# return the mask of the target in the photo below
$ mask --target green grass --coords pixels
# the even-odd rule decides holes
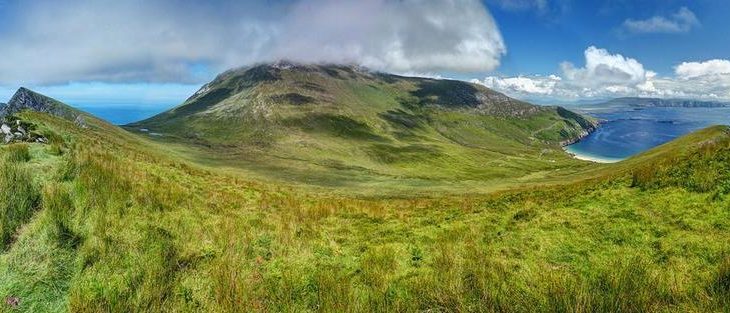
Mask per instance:
[[[24,149],[8,149],[7,156],[5,161],[0,161],[0,196],[0,250],[6,250],[11,243],[15,240],[16,233],[23,224],[30,220],[33,214],[39,205],[39,194],[37,186],[35,185],[29,172],[21,162],[29,160],[27,147]],[[17,157],[18,151],[21,151],[22,158]]]
[[[426,195],[435,189],[461,194],[474,191],[485,192],[517,186],[533,173],[569,170],[588,165],[563,154],[559,143],[577,137],[595,121],[557,107],[542,107],[511,99],[483,87],[463,82],[401,77],[392,75],[359,72],[349,67],[327,66],[309,66],[288,70],[279,70],[264,65],[247,70],[226,72],[205,87],[207,91],[192,97],[181,106],[152,118],[126,126],[127,130],[154,139],[163,148],[196,163],[238,172],[242,175],[274,183],[296,184],[305,187],[337,188],[347,194],[357,193],[382,195],[383,191],[393,196],[413,192]],[[163,136],[153,136],[141,131],[142,127]]]
[[[6,162],[13,163],[17,163],[30,161],[31,157],[28,145],[26,144],[12,144],[4,148],[6,150],[5,155],[4,153]]]
[[[579,168],[573,172],[547,172],[536,183],[492,193],[470,192],[466,184],[446,190],[430,185],[392,190],[389,197],[353,193],[338,185],[314,190],[280,183],[261,182],[242,172],[184,160],[190,150],[179,149],[130,134],[101,122],[91,121],[88,129],[81,129],[66,121],[35,113],[25,113],[24,117],[64,137],[60,156],[44,145],[29,144],[30,161],[8,163],[0,178],[35,192],[1,192],[5,204],[29,203],[22,210],[27,218],[13,220],[12,236],[0,258],[0,298],[17,297],[21,303],[14,311],[0,303],[0,311],[143,312],[480,312],[489,311],[512,312],[644,312],[648,311],[693,312],[726,311],[728,307],[730,267],[730,198],[723,189],[705,187],[726,185],[730,179],[724,172],[730,139],[725,126],[706,129],[622,163]],[[382,156],[397,155],[381,162],[391,165],[410,160],[413,147],[388,144],[379,148]],[[367,173],[348,164],[329,163],[348,171]],[[443,149],[440,154],[462,155]],[[429,196],[411,191],[430,190]],[[16,198],[20,195],[32,195],[30,200]]]

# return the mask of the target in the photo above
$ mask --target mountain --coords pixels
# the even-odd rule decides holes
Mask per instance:
[[[0,118],[10,115],[16,114],[25,110],[46,113],[79,123],[84,123],[84,117],[89,117],[89,115],[55,99],[40,94],[21,86],[11,98],[5,106],[0,106]]]
[[[542,133],[540,137],[547,139],[567,139],[592,126],[587,118],[569,113],[557,107],[543,107],[516,100],[482,86],[460,81],[406,77],[372,72],[359,67],[331,65],[306,65],[286,63],[274,63],[225,72],[203,87],[178,107],[143,121],[130,125],[149,127],[183,137],[200,139],[210,142],[255,142],[261,144],[270,144],[269,139],[286,136],[292,131],[333,134],[337,136],[347,135],[372,137],[379,136],[394,138],[404,135],[405,128],[415,129],[424,124],[432,124],[435,115],[442,114],[454,114],[527,121],[540,116],[567,122],[565,132]]]
[[[131,135],[103,120],[55,99],[33,91],[24,87],[20,87],[7,104],[0,107],[0,123],[2,127],[0,134],[0,142],[5,144],[26,142],[51,143],[55,145],[57,136],[43,125],[49,117],[57,118],[75,126],[71,129],[64,129],[64,133],[80,130],[86,131],[87,129],[114,131],[118,132],[117,137],[127,138]]]
[[[198,156],[213,162],[218,161],[260,172],[270,168],[279,175],[284,172],[308,181],[325,176],[324,172],[341,172],[332,181],[341,181],[367,173],[380,177],[406,177],[422,179],[474,179],[518,177],[538,169],[548,169],[575,163],[569,158],[564,156],[559,146],[585,135],[597,126],[594,120],[559,107],[538,106],[511,98],[480,85],[460,81],[407,77],[375,72],[360,67],[336,65],[308,65],[280,62],[227,71],[208,83],[179,106],[149,119],[125,126],[129,131],[155,133],[154,140],[192,146],[198,151],[208,150]],[[262,176],[272,177],[270,170]]]
[[[670,99],[650,98],[628,97],[623,98],[618,98],[598,104],[593,104],[593,106],[599,107],[603,106],[616,107],[616,106],[623,107],[725,107],[730,106],[730,103],[726,102],[692,100],[684,99]]]

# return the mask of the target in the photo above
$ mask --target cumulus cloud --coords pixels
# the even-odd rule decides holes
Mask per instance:
[[[642,64],[634,59],[625,57],[620,54],[610,54],[607,50],[598,48],[591,46],[585,50],[584,54],[585,60],[585,66],[581,68],[577,68],[572,64],[568,62],[561,63],[561,68],[566,79],[571,83],[583,86],[614,85],[633,85],[643,83],[652,73],[645,70]]]
[[[675,67],[675,75],[671,77],[660,77],[655,72],[648,70],[637,60],[594,47],[590,47],[585,50],[585,65],[581,67],[565,62],[561,65],[562,75],[503,77],[492,76],[473,81],[515,97],[539,102],[562,101],[573,101],[587,99],[600,99],[631,96],[670,98],[685,98],[711,100],[730,101],[730,60],[711,60],[703,62],[685,62]]]
[[[668,17],[662,16],[656,16],[643,20],[626,19],[622,25],[623,29],[631,33],[639,34],[654,33],[684,33],[689,32],[692,28],[700,25],[699,21],[694,13],[686,7],[682,7],[675,13]]]
[[[0,59],[0,83],[12,84],[25,83],[55,84],[71,81],[146,82],[198,82],[203,78],[195,75],[201,71],[219,71],[227,68],[282,59],[305,62],[355,63],[376,69],[401,72],[470,71],[490,71],[497,67],[506,48],[496,23],[484,5],[478,0],[423,1],[419,0],[357,0],[229,1],[216,2],[165,0],[94,1],[82,0],[58,1],[40,0],[33,2],[12,2],[7,9],[13,13],[7,31],[0,31],[3,55]]]
[[[472,82],[481,83],[494,89],[496,89],[510,93],[523,93],[541,95],[551,95],[555,92],[557,84],[562,80],[559,76],[551,75],[547,77],[525,77],[525,76],[501,78],[497,77],[487,77],[481,82],[477,80]]]
[[[705,62],[684,62],[677,66],[675,69],[677,76],[684,79],[688,79],[711,75],[717,75],[730,74],[730,60],[713,59]]]

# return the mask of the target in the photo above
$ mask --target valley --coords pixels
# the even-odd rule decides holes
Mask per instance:
[[[48,143],[16,143],[0,148],[0,236],[0,296],[17,305],[0,306],[0,310],[98,312],[141,311],[184,312],[453,312],[560,312],[721,311],[730,299],[730,199],[730,129],[726,126],[707,127],[614,164],[598,164],[572,159],[560,146],[593,130],[596,120],[559,107],[540,107],[504,96],[487,88],[463,82],[395,76],[346,66],[304,65],[276,63],[225,72],[178,107],[149,119],[119,127],[24,88],[8,104],[14,118],[32,126]]]

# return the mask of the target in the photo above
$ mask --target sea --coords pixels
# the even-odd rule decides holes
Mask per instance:
[[[77,108],[116,125],[123,125],[143,120],[150,117],[167,110],[173,107],[173,105],[165,106],[158,105],[150,106],[143,106],[119,104],[120,105],[100,106],[86,106],[80,105],[74,106]]]
[[[581,157],[606,162],[616,162],[652,148],[694,131],[714,125],[730,125],[730,107],[712,108],[672,108],[660,107],[638,108],[625,107],[603,108],[570,108],[606,121],[597,130],[578,142],[566,147],[566,151]]]

